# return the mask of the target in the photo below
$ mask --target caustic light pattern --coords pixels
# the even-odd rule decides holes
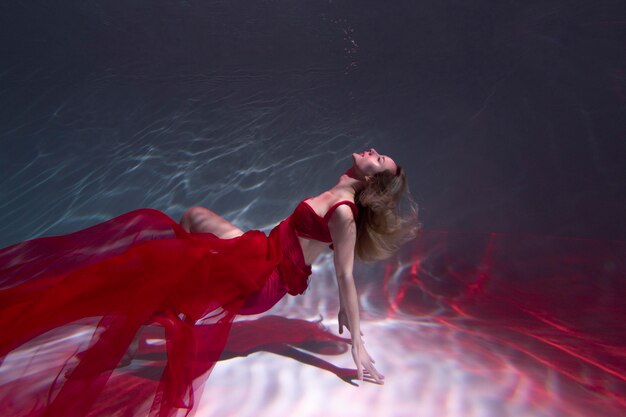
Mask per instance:
[[[411,339],[401,338],[414,353],[454,362],[457,372],[480,385],[467,384],[464,397],[475,400],[482,395],[477,386],[491,382],[491,394],[500,394],[500,405],[479,411],[459,410],[457,415],[494,415],[617,416],[626,413],[626,330],[623,323],[626,316],[626,242],[519,235],[428,232],[417,241],[407,262],[398,268],[389,265],[385,285],[386,316],[399,321],[417,319],[425,326]],[[510,407],[516,402],[517,412]],[[443,408],[440,415],[449,415]]]
[[[626,331],[623,324],[626,314],[626,242],[507,234],[475,234],[427,231],[392,261],[357,271],[366,346],[387,378],[383,387],[356,381],[347,338],[334,335],[336,306],[328,301],[337,297],[331,274],[317,269],[311,287],[303,297],[288,297],[266,315],[234,322],[222,357],[205,386],[194,413],[198,416],[266,416],[295,411],[302,416],[331,415],[424,416],[428,417],[467,416],[487,417],[520,416],[614,417],[626,415]],[[40,338],[36,343],[25,345],[7,357],[0,369],[2,392],[18,396],[35,395],[51,383],[41,377],[57,374],[47,369],[56,357],[66,357],[76,335],[94,330],[88,318],[65,329],[66,337]],[[168,359],[161,328],[147,325],[140,332],[138,355],[114,371],[99,415],[111,415],[131,397],[151,395]],[[21,393],[9,387],[17,375],[31,385],[20,384]],[[301,319],[315,310],[322,319]]]

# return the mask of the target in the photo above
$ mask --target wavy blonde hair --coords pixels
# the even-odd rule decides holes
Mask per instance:
[[[396,174],[388,170],[374,174],[367,183],[366,187],[356,193],[355,199],[358,209],[357,224],[357,239],[355,249],[355,253],[358,259],[369,262],[388,258],[396,252],[402,244],[416,237],[422,226],[418,221],[418,205],[411,199],[405,174],[402,168],[398,164]],[[408,204],[408,213],[402,215],[399,211],[399,204],[403,196]]]

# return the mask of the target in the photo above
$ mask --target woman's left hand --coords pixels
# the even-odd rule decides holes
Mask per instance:
[[[352,348],[352,355],[357,368],[357,378],[362,381],[364,380],[364,376],[369,379],[373,379],[377,384],[384,384],[384,375],[377,371],[373,364],[375,362],[371,357],[365,348],[362,339],[359,337],[353,337]]]

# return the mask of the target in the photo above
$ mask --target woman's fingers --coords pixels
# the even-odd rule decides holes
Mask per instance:
[[[341,334],[343,334],[343,329],[344,327],[350,331],[349,326],[346,319],[345,314],[344,314],[340,312],[338,316],[338,320],[339,332]]]
[[[384,376],[376,369],[374,365],[373,366],[374,361],[369,354],[365,348],[363,347],[360,352],[363,356],[363,365],[365,369],[378,383],[382,384],[383,382]]]
[[[374,366],[370,363],[366,368],[369,375],[374,378],[374,379],[377,383],[382,384],[384,383],[384,376],[377,371]]]
[[[384,384],[384,377],[374,366],[370,356],[362,344],[358,344],[357,346],[353,345],[352,352],[353,358],[357,367],[357,376],[359,380],[364,381],[364,377],[373,379],[376,383],[380,384]]]
[[[346,317],[345,312],[340,312],[338,316],[339,333],[343,335],[343,330],[344,326],[352,335],[352,331],[350,327],[349,322]]]
[[[343,334],[343,332],[344,326],[352,335],[352,330],[346,316],[345,312],[340,312],[338,315],[338,326],[339,334]],[[361,336],[363,336],[363,332],[359,329],[359,332]]]
[[[352,353],[353,359],[357,367],[357,379],[363,381],[363,365],[361,360],[360,351],[357,346],[353,345],[352,348]]]

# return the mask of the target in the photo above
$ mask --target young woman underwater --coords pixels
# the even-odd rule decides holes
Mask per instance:
[[[390,157],[371,150],[353,154],[353,164],[340,178],[335,186],[319,195],[300,202],[290,216],[275,227],[268,236],[257,230],[244,232],[204,207],[193,207],[185,212],[179,224],[158,210],[139,209],[78,232],[62,236],[33,239],[0,250],[0,362],[6,370],[0,372],[0,407],[8,416],[55,416],[130,415],[173,416],[181,409],[192,411],[197,391],[222,353],[233,320],[237,314],[257,314],[268,310],[286,294],[297,295],[306,291],[312,264],[328,244],[333,249],[340,304],[339,330],[349,329],[358,379],[382,384],[384,380],[364,346],[353,269],[355,257],[365,261],[389,258],[401,244],[417,235],[417,207],[408,197],[410,212],[403,218],[397,208],[407,189],[405,173]],[[157,386],[142,383],[147,376],[119,372],[120,363],[129,362],[141,326],[153,324],[163,327],[168,360],[160,375],[152,377]],[[11,352],[35,350],[33,360],[43,356],[40,348],[71,337],[75,341],[73,350],[46,355],[46,365],[27,374],[12,372]]]

